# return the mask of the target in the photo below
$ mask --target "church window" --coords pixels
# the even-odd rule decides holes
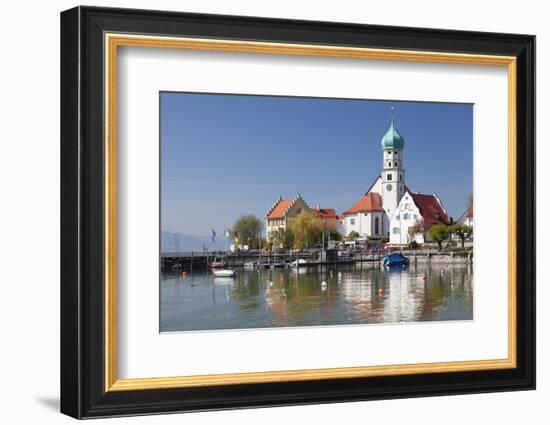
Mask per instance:
[[[395,167],[398,167],[398,162],[395,162]]]
[[[402,181],[402,174],[400,174],[399,177],[399,181]]]
[[[375,219],[375,234],[379,234],[379,219],[377,216]]]
[[[392,175],[390,174],[387,175],[387,180],[392,180]]]
[[[391,161],[388,162],[388,167],[391,167]]]
[[[351,225],[355,225],[355,220],[356,219],[352,218],[351,217],[350,222]]]

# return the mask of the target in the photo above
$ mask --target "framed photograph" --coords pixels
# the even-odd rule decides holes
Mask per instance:
[[[79,418],[535,389],[535,154],[534,150],[535,36],[87,7],[78,7],[61,13],[61,159],[62,165],[61,412]]]

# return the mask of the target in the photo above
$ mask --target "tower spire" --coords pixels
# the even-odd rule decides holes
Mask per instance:
[[[395,110],[394,106],[390,106],[390,113],[391,119],[389,128],[381,141],[383,164],[381,176],[382,180],[382,200],[383,208],[389,218],[393,217],[393,215],[404,192],[404,180],[403,157],[404,140],[395,127]]]

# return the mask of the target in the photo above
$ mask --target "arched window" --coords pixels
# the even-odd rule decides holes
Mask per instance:
[[[379,233],[379,219],[377,216],[375,219],[375,235],[378,235]]]

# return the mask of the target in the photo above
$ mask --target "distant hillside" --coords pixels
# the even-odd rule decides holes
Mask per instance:
[[[225,239],[222,234],[217,234],[215,242],[212,242],[211,235],[205,236],[190,235],[164,231],[161,234],[161,252],[190,251],[201,251],[205,248],[210,251],[215,250],[225,250]]]

